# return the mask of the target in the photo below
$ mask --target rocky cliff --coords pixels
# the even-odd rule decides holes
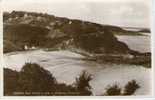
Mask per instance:
[[[3,13],[4,31],[4,52],[8,52],[20,50],[24,50],[24,46],[26,45],[30,47],[33,46],[40,48],[51,48],[68,49],[72,48],[76,49],[76,48],[87,52],[94,53],[121,53],[125,54],[130,52],[131,51],[125,43],[118,41],[113,32],[117,33],[118,32],[126,32],[122,28],[114,26],[107,25],[103,25],[86,21],[71,19],[66,18],[58,17],[51,15],[39,13],[27,12],[18,11],[14,11],[10,13],[6,12]]]

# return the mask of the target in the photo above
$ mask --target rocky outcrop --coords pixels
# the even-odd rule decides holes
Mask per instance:
[[[113,31],[118,32],[122,31],[122,32],[126,31],[119,27],[106,25],[102,25],[85,21],[71,19],[59,17],[56,17],[52,15],[38,13],[13,11],[12,13],[4,13],[3,17],[4,27],[4,40],[12,43],[17,45],[19,48],[23,48],[24,45],[32,46],[43,48],[50,48],[62,46],[66,49],[67,48],[74,48],[81,49],[90,53],[114,53],[118,54],[121,53],[126,54],[130,52],[131,51],[125,43],[118,41],[116,37],[114,36]],[[5,50],[5,47],[3,52],[7,51],[8,52],[10,50]],[[6,45],[5,42],[4,45]]]

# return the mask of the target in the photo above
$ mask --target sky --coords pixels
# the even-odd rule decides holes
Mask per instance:
[[[74,19],[79,19],[94,22],[102,24],[106,24],[122,26],[127,27],[145,27],[149,28],[150,26],[150,14],[151,0],[3,0],[2,3],[3,11],[8,11],[10,12],[14,10],[21,11],[26,11],[37,12],[46,13],[61,17],[66,17]]]

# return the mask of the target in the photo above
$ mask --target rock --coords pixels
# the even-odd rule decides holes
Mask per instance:
[[[122,28],[114,26],[107,25],[103,25],[95,23],[85,21],[69,19],[68,18],[56,17],[52,15],[43,14],[39,13],[23,12],[18,12],[14,11],[11,13],[5,13],[3,17],[4,17],[4,40],[8,40],[14,44],[18,45],[19,47],[23,47],[24,45],[41,47],[42,48],[51,48],[56,46],[62,46],[63,44],[63,48],[67,49],[68,47],[72,47],[83,50],[90,53],[119,53],[127,54],[130,50],[126,44],[117,40],[118,39],[114,36],[113,31],[122,31]],[[28,18],[26,17],[25,19],[25,16],[32,16]],[[72,41],[68,43],[67,41],[71,40],[72,38]],[[20,23],[24,23],[27,22],[27,24],[22,24]],[[11,19],[11,21],[7,21]]]

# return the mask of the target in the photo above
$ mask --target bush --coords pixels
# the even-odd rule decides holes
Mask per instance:
[[[118,85],[112,85],[114,86],[109,86],[111,87],[107,88],[105,95],[108,96],[112,96],[121,95],[121,89],[122,88],[118,87]]]
[[[21,90],[25,92],[32,92],[30,91],[37,92],[50,92],[55,91],[55,85],[57,84],[56,80],[50,72],[44,69],[37,64],[26,63],[23,67],[19,73],[20,77],[19,76],[20,87],[21,85]]]
[[[75,88],[76,86],[76,89],[80,92],[78,93],[82,93],[79,95],[91,95],[92,93],[90,89],[91,89],[91,87],[89,83],[92,79],[92,76],[85,71],[84,70],[78,78],[76,78]]]
[[[14,90],[15,91],[18,91],[18,87],[16,86],[19,86],[18,79],[19,75],[17,71],[14,71],[10,69],[6,68],[4,68],[4,95],[13,95]]]
[[[82,72],[78,78],[77,76],[75,83],[72,85],[67,85],[63,83],[58,83],[54,76],[48,71],[43,68],[37,64],[33,63],[26,63],[22,68],[20,72],[14,71],[10,69],[6,68],[4,68],[4,95],[8,95],[12,96],[17,95],[21,96],[22,95],[27,95],[31,96],[38,95],[44,95],[48,96],[55,95],[62,95],[83,96],[87,96],[92,95],[91,88],[90,84],[88,83],[92,80],[92,76],[85,71]],[[135,82],[137,81],[133,80],[127,83],[124,88],[125,88],[123,92],[122,92],[121,88],[117,85],[114,85],[107,88],[105,94],[103,95],[109,96],[132,95],[140,86]],[[15,94],[15,92],[18,92],[22,94]],[[35,95],[34,93],[35,91]]]
[[[122,89],[119,87],[117,86],[119,85],[115,85],[111,86],[108,88],[107,89],[104,95],[109,96],[113,96],[122,95],[120,96],[127,95],[133,95],[138,88],[140,88],[140,87],[136,82],[137,81],[133,80],[130,81],[125,85],[124,90],[123,92]],[[122,91],[122,94],[121,92]]]
[[[33,63],[26,63],[22,68],[20,72],[14,71],[10,69],[4,69],[4,95],[8,95],[13,96],[15,95],[24,96],[22,95],[27,96],[46,95],[46,96],[55,95],[91,95],[91,91],[89,89],[91,88],[89,84],[89,82],[91,79],[90,75],[89,75],[85,72],[82,73],[79,78],[76,79],[76,80],[75,86],[71,85],[67,85],[63,83],[58,83],[53,75],[48,71],[44,69],[37,64]]]
[[[124,91],[124,95],[130,95],[134,94],[137,89],[141,87],[135,82],[137,81],[133,80],[131,81],[129,81],[126,85]]]

